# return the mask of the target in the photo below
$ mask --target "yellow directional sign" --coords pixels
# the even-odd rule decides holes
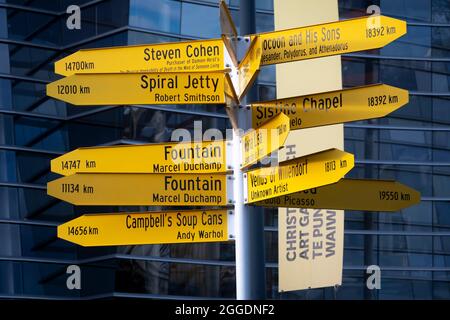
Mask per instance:
[[[123,173],[78,173],[73,175],[60,178],[47,183],[47,193],[54,197],[76,205],[102,205],[123,206],[127,205],[158,206],[220,206],[232,204],[232,182],[227,175],[219,174],[145,174]]]
[[[233,21],[229,10],[225,2],[221,0],[219,4],[220,27],[223,41],[227,49],[231,59],[234,65],[236,66],[238,65],[237,54],[237,30],[235,25]]]
[[[112,74],[91,74],[73,75],[51,83],[47,85],[47,95],[60,100],[76,105],[117,105],[140,104],[220,104],[225,103],[225,95],[224,90],[225,72],[219,72],[165,73],[154,73],[138,74],[134,73]]]
[[[271,153],[277,150],[283,146],[289,133],[289,118],[284,113],[280,113],[274,118],[268,121],[255,130],[252,130],[242,136],[241,141],[242,159],[240,164],[241,168],[245,168],[255,163]]]
[[[400,37],[406,33],[406,22],[388,17],[384,16],[376,17],[365,17],[303,27],[258,34],[262,42],[262,58],[261,65],[268,65],[327,56],[343,54],[358,51],[380,48],[386,45]]]
[[[205,141],[203,142],[197,142],[167,143],[143,145],[129,145],[80,148],[65,154],[51,161],[51,171],[65,176],[83,172],[86,173],[167,173],[171,174],[176,173],[223,173],[232,168],[228,165],[231,161],[229,153],[227,158],[227,146],[226,141]]]
[[[252,203],[301,191],[337,182],[348,172],[354,167],[354,157],[353,155],[337,149],[331,149],[303,157],[281,162],[277,167],[267,167],[250,171],[244,176],[244,186],[247,190],[246,194],[245,203]]]
[[[215,210],[199,211],[194,210],[190,211],[175,211],[103,214],[87,214],[58,226],[57,231],[59,238],[87,247],[94,246],[133,245],[156,244],[214,242],[227,241],[232,227],[232,211],[226,210]]]
[[[420,193],[413,189],[395,181],[377,180],[341,179],[336,183],[295,193],[273,198],[259,202],[253,203],[258,206],[275,207],[306,208],[329,209],[361,210],[364,211],[398,211],[402,209],[416,204],[420,202]]]
[[[334,124],[381,117],[385,116],[408,103],[409,99],[408,91],[383,84],[379,84],[334,91],[311,95],[302,96],[269,101],[251,103],[252,122],[254,128],[283,111],[290,119],[290,126],[291,130]]]
[[[226,103],[227,107],[230,107],[237,106],[239,103],[238,97],[236,92],[229,74],[228,73],[224,76],[226,76],[226,80],[224,86],[225,93],[226,97]]]
[[[182,72],[215,71],[224,70],[224,53],[225,47],[222,39],[214,39],[210,40],[205,40],[142,45],[81,50],[60,60],[55,63],[55,73],[65,76],[69,76],[74,74],[95,73],[145,73]]]
[[[240,91],[239,96],[240,100],[246,93],[256,78],[259,72],[260,63],[261,59],[261,41],[257,36],[253,38],[248,50],[244,58],[238,67],[239,83],[239,89]]]

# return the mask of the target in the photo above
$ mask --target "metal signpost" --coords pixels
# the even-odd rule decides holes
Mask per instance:
[[[408,103],[408,91],[382,84],[268,101],[259,101],[252,86],[262,66],[383,47],[406,33],[406,22],[379,15],[377,26],[372,27],[368,17],[259,34],[255,34],[255,1],[242,1],[240,8],[240,38],[227,7],[223,1],[219,4],[222,35],[220,39],[81,50],[55,63],[55,72],[66,77],[47,85],[47,95],[75,105],[180,104],[223,104],[233,126],[233,139],[220,141],[173,142],[133,146],[95,147],[79,148],[51,161],[51,171],[64,176],[47,183],[47,194],[75,205],[148,206],[202,206],[210,209],[169,210],[146,212],[102,213],[85,215],[58,226],[58,237],[83,246],[126,245],[236,241],[236,299],[265,299],[264,207],[294,207],[305,208],[395,211],[420,202],[420,193],[394,181],[341,179],[354,167],[354,156],[339,149],[324,150],[269,166],[261,166],[261,161],[283,146],[291,130],[382,117]]]

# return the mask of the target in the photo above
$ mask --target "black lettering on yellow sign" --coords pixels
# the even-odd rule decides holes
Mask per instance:
[[[184,96],[184,100],[182,100],[186,103],[190,103],[209,102],[219,102],[221,98],[220,99],[220,95],[216,94],[212,95],[202,94],[201,93],[197,94],[191,94],[185,93]]]
[[[263,140],[265,136],[266,132],[262,130],[257,130],[259,131],[254,131],[254,133],[244,136],[244,148],[245,152],[249,152],[252,149],[263,143]]]
[[[181,145],[177,145],[173,146],[169,145],[165,146],[164,151],[165,152],[164,156],[165,160],[169,159],[174,161],[179,160],[185,160],[198,159],[211,158],[222,157],[223,149],[222,151],[222,146],[216,145],[218,146],[208,146],[204,147],[197,143],[194,147],[185,147]]]
[[[180,48],[170,49],[145,48],[143,51],[145,61],[166,60],[181,59],[181,55],[182,51]],[[219,46],[215,45],[214,46],[199,44],[198,45],[188,44],[185,49],[185,53],[186,57],[191,58],[208,57],[219,56],[220,52]]]
[[[223,230],[217,231],[213,230],[211,231],[199,230],[198,233],[199,238],[202,239],[212,239],[217,238],[215,239],[220,239],[224,237]]]
[[[61,168],[62,170],[66,170],[79,169],[80,167],[81,161],[79,160],[67,160],[65,161],[61,161]]]
[[[338,42],[341,38],[341,29],[339,28],[322,27],[320,30],[316,31],[313,29],[306,29],[300,30],[296,33],[290,35],[286,38],[285,36],[275,36],[271,38],[263,38],[263,45],[262,43],[263,52],[261,61],[262,65],[276,63],[277,61],[288,60],[295,60],[301,57],[312,56],[332,52],[340,51],[344,52],[348,50],[348,42]],[[332,44],[327,44],[327,42],[335,42]],[[318,46],[319,40],[322,44]]]
[[[188,162],[173,164],[153,164],[153,173],[177,173],[189,171],[193,172],[198,171],[204,171],[209,170],[220,171],[223,165],[220,161],[216,162],[202,162],[196,163],[194,159],[193,162]]]
[[[278,134],[281,135],[287,132],[288,129],[286,125],[285,124],[281,124],[279,125],[274,129],[276,129]]]
[[[312,95],[311,97],[299,98],[303,111],[304,112],[323,111],[327,112],[334,109],[343,108],[343,98],[342,93],[331,97],[321,98],[314,98]],[[256,119],[262,122],[263,121],[269,118],[272,118],[282,112],[289,116],[297,114],[297,104],[294,102],[289,103],[282,100],[278,100],[273,107],[267,108],[269,107],[260,106],[256,105]],[[371,101],[369,98],[369,105],[376,105],[373,97]],[[398,98],[397,99],[393,98],[392,101],[397,102]],[[258,124],[261,122],[257,122],[257,126]]]
[[[163,76],[159,74],[155,77],[150,77],[147,75],[141,75],[141,89],[148,89],[151,93],[155,90],[162,89],[176,89],[180,88],[179,86],[178,75],[167,75]],[[181,85],[185,89],[209,89],[213,88],[216,93],[219,82],[219,78],[211,77],[208,75],[198,75],[196,76],[188,74],[186,82]]]
[[[303,99],[303,111],[305,112],[318,111],[328,111],[333,108],[335,109],[338,108],[342,108],[343,106],[342,93],[338,95],[333,97],[325,98],[321,98],[317,99],[313,97],[307,97]]]
[[[127,215],[125,222],[127,229],[144,229],[146,232],[148,228],[158,228],[167,226],[168,227],[172,227],[172,217],[165,213],[159,214],[149,214],[144,217],[133,217],[133,215]]]
[[[177,213],[176,218],[176,226],[181,227],[191,227],[189,228],[195,229],[198,223],[198,219],[196,215],[192,215]]]
[[[255,125],[260,126],[262,122],[266,121],[268,119],[272,118],[281,113],[283,113],[288,116],[295,115],[297,112],[297,107],[296,103],[286,103],[282,100],[278,100],[273,108],[272,107],[268,108],[263,106],[256,105],[256,118],[257,120]],[[295,119],[290,119],[290,126],[295,127],[301,124],[301,120],[299,117],[298,119],[300,122],[296,125],[291,122]]]
[[[65,62],[64,66],[66,71],[74,71],[91,70],[95,68],[95,63],[90,61],[86,61],[82,60],[84,61],[79,61]]]
[[[222,214],[218,213],[202,211],[200,218],[196,215],[191,215],[185,212],[178,212],[175,217],[166,213],[150,213],[144,216],[135,217],[130,214],[126,215],[125,220],[126,229],[143,229],[146,231],[149,229],[170,227],[175,224],[178,227],[188,227],[195,229],[199,223],[203,226],[218,226],[224,223]],[[176,221],[173,221],[174,217]]]
[[[206,226],[207,225],[222,225],[223,221],[222,216],[221,214],[212,213],[202,212],[202,224]]]
[[[219,179],[214,179],[212,176],[208,179],[198,177],[190,179],[186,179],[176,178],[176,176],[170,176],[172,175],[164,177],[165,186],[165,190],[180,191],[222,191],[222,181]]]
[[[280,180],[293,178],[296,177],[300,176],[305,175],[308,173],[308,159],[305,159],[304,162],[298,162],[294,164],[290,165],[280,166],[278,169],[278,175]]]

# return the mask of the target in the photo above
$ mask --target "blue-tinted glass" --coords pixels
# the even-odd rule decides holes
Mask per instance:
[[[268,66],[262,67],[258,76],[258,81],[260,81],[266,83],[271,83],[275,84],[276,80],[275,69],[275,65],[270,65]]]
[[[382,290],[379,290],[379,299],[432,299],[432,282],[427,280],[431,279],[431,272],[427,273],[429,274],[428,278],[419,277],[414,275],[413,272],[384,271],[383,274],[384,282],[382,279]]]
[[[397,212],[390,212],[386,213],[382,212],[377,212],[355,211],[346,210],[345,221],[345,226],[346,230],[362,230],[367,229],[364,223],[368,216],[368,214],[379,230],[404,231],[432,231],[433,222],[432,201],[423,201],[418,204],[412,206],[401,210]]]
[[[182,2],[182,6],[181,27],[181,34],[191,36],[203,38],[216,38],[220,37],[219,11],[218,7],[212,7]]]
[[[409,1],[401,0],[394,1],[390,0],[380,0],[380,4],[381,14],[389,16],[393,16],[400,17],[407,20],[409,22],[417,21],[420,22],[429,22],[431,15],[431,1],[415,0],[407,0]]]
[[[259,100],[263,101],[266,100],[271,100],[276,99],[276,91],[274,86],[272,86],[258,85],[258,88]]]
[[[414,131],[366,129],[346,128],[345,131],[346,144],[355,154],[357,158],[363,159],[367,159],[367,152],[370,152],[372,156],[370,159],[409,161],[432,161],[432,153],[430,147],[432,135],[430,131]],[[368,138],[369,134],[373,134],[374,138],[370,140]]]
[[[435,23],[450,23],[450,8],[447,0],[431,0],[432,6],[432,22]]]
[[[264,32],[273,31],[274,29],[274,24],[273,15],[271,14],[267,14],[257,13],[256,16],[256,31],[257,33]]]
[[[346,76],[344,79],[344,86],[357,86],[381,82],[409,90],[424,92],[430,92],[432,88],[432,76],[430,63],[421,61],[407,60],[366,60],[347,57],[343,59],[343,71]]]
[[[380,51],[380,55],[386,56],[403,57],[431,57],[432,53],[430,49],[431,42],[435,32],[436,32],[435,28],[426,27],[420,26],[408,26],[408,30],[406,34],[400,38],[395,41],[384,47]]]
[[[339,0],[339,15],[340,19],[347,19],[364,16],[368,14],[367,12],[367,8],[372,5],[376,4],[380,1],[366,0]]]
[[[433,202],[433,220],[436,226],[436,231],[438,231],[442,230],[442,231],[450,229],[450,215],[447,213],[450,212],[450,202],[440,201],[437,201]]]
[[[158,0],[145,1],[135,0],[130,0],[130,26],[142,28],[150,30],[178,33],[180,32],[180,15],[181,5],[179,1],[165,0],[160,1]]]
[[[143,32],[129,31],[128,34],[128,44],[132,45],[147,44],[155,43],[168,42],[174,42],[179,41],[179,38],[174,38],[156,35]]]
[[[264,10],[268,10],[273,11],[273,0],[256,0],[255,2],[255,6],[257,10],[259,9]],[[228,6],[239,7],[240,5],[240,0],[230,0],[225,2],[230,5]],[[210,1],[215,1],[213,0],[207,0]]]
[[[47,45],[57,45],[61,43],[62,19],[57,16],[44,14],[40,13],[23,11],[14,9],[7,9],[8,23],[8,37],[11,39],[27,41],[31,41],[35,43]]]
[[[434,168],[433,173],[433,191],[434,191],[433,195],[437,197],[450,197],[450,188],[448,187],[450,184],[450,166],[446,166],[444,167],[438,167]],[[448,158],[447,161],[449,160]]]

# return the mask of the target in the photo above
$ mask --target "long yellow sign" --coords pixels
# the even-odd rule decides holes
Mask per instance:
[[[337,182],[348,172],[354,167],[354,157],[353,155],[337,149],[332,149],[283,162],[281,162],[279,166],[256,169],[248,172],[244,177],[244,185],[247,189],[245,203],[252,203],[301,191]]]
[[[290,130],[289,127],[289,118],[284,113],[280,113],[274,118],[266,122],[255,130],[252,130],[242,136],[241,141],[242,159],[240,164],[241,168],[245,168],[255,163],[283,146],[286,140]]]
[[[341,179],[336,183],[274,198],[255,203],[255,205],[269,207],[309,208],[326,209],[339,209],[369,211],[379,211],[394,212],[416,204],[420,202],[420,193],[413,189],[395,181],[377,180],[345,179]]]
[[[69,76],[74,74],[97,73],[150,73],[179,72],[217,71],[224,69],[224,57],[225,47],[222,39],[214,39],[210,40],[205,40],[142,45],[81,50],[60,60],[55,63],[55,73],[65,76]]]
[[[262,123],[282,112],[284,112],[290,119],[290,126],[291,130],[348,122],[367,119],[383,117],[408,103],[409,99],[408,91],[398,88],[383,84],[379,84],[334,91],[311,95],[302,96],[262,102],[256,102],[251,104],[252,120],[252,125],[255,129]]]
[[[194,175],[186,174],[160,174],[108,173],[78,173],[51,181],[47,185],[47,194],[75,205],[102,205],[123,206],[127,205],[170,206],[220,206],[232,204],[232,182],[225,174],[198,174]]]
[[[261,65],[268,65],[314,58],[348,53],[358,51],[380,48],[397,39],[406,33],[406,22],[385,16],[378,16],[376,17],[365,17],[310,26],[277,31],[258,34],[262,42],[262,56]]]
[[[225,72],[220,72],[164,73],[154,73],[138,74],[134,73],[112,74],[91,74],[73,75],[51,83],[47,85],[47,95],[60,100],[76,105],[118,105],[141,104],[225,104]]]
[[[92,246],[107,246],[182,243],[217,242],[229,240],[229,228],[233,225],[229,222],[230,210],[193,211],[175,211],[102,214],[87,214],[58,226],[57,233],[59,238],[87,247]]]
[[[171,173],[224,173],[232,167],[229,167],[230,159],[227,160],[227,146],[226,141],[206,141],[204,142],[197,142],[167,143],[143,145],[132,145],[80,148],[65,154],[55,159],[51,160],[51,171],[65,176],[77,173]],[[228,153],[228,157],[232,156]]]

